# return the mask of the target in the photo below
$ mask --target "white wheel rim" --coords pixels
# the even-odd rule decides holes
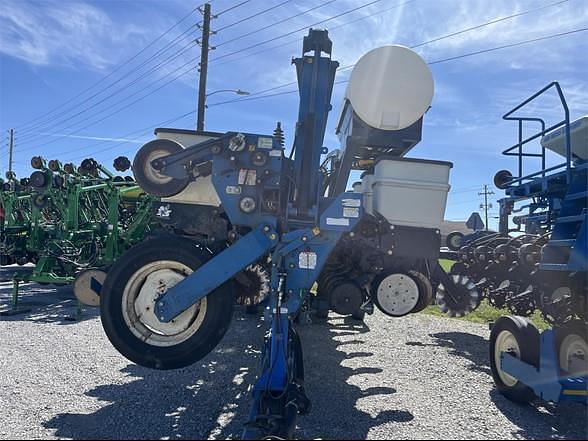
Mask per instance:
[[[560,368],[570,374],[576,376],[588,375],[588,344],[580,335],[574,334],[570,334],[564,338],[560,346],[559,352]]]
[[[407,314],[414,309],[418,302],[419,298],[419,291],[417,283],[410,277],[405,274],[391,274],[382,280],[378,286],[376,296],[377,294],[378,303],[383,310],[387,313],[394,316],[401,316]]]
[[[95,307],[100,306],[100,299],[99,294],[92,289],[92,279],[96,279],[99,284],[103,285],[106,278],[106,272],[99,270],[91,269],[80,272],[74,281],[73,288],[74,294],[79,301],[86,306]]]
[[[504,330],[498,336],[495,343],[495,365],[499,376],[502,382],[508,387],[514,387],[517,383],[519,381],[502,370],[501,361],[501,353],[504,352],[508,353],[520,359],[520,347],[514,335],[510,331]]]
[[[187,340],[195,334],[201,326],[206,314],[207,304],[207,298],[203,299],[185,311],[169,323],[160,322],[154,312],[156,302],[159,297],[193,272],[189,267],[179,262],[165,260],[151,263],[141,268],[132,275],[125,287],[122,299],[123,314],[126,325],[133,334],[142,341],[153,346],[166,347],[177,345]]]
[[[169,182],[174,178],[160,174],[157,170],[152,167],[151,162],[157,159],[170,155],[171,152],[161,149],[150,152],[143,167],[144,174],[150,182],[154,182],[164,184]]]

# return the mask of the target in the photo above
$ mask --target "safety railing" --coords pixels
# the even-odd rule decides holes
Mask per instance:
[[[504,120],[518,121],[518,142],[502,152],[505,155],[518,157],[518,176],[507,183],[507,185],[521,184],[525,181],[532,180],[540,175],[543,179],[548,172],[566,168],[566,180],[568,184],[571,182],[571,155],[570,118],[569,109],[561,88],[558,82],[554,81],[518,105],[503,116]],[[545,122],[542,118],[523,117],[511,116],[516,112],[554,87],[557,92],[564,111],[565,118],[547,128]],[[541,153],[529,153],[524,151],[523,146],[536,139],[542,137],[548,133],[563,126],[565,133],[566,162],[546,169],[546,149],[542,144],[541,148]],[[537,172],[523,176],[523,157],[537,157],[541,158],[541,170]],[[538,122],[541,126],[541,131],[523,140],[523,132],[524,122]]]

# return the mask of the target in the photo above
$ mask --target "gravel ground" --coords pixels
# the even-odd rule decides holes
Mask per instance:
[[[65,319],[76,311],[70,289],[24,285],[22,305],[33,309],[20,317],[0,317],[0,439],[74,438],[79,439],[151,439],[238,438],[250,407],[248,389],[256,377],[262,333],[259,320],[237,311],[232,327],[220,346],[204,360],[190,368],[172,372],[151,371],[129,363],[114,350],[104,336],[96,310],[86,310],[82,319],[74,323]],[[556,407],[540,403],[530,406],[518,406],[506,400],[494,390],[487,359],[488,327],[460,321],[419,315],[394,320],[377,313],[361,324],[334,315],[326,322],[300,327],[305,355],[308,394],[313,402],[312,414],[299,419],[298,438],[326,439],[588,439],[588,409],[581,405],[563,405]],[[4,281],[0,286],[0,305],[7,306],[10,295],[10,284]]]

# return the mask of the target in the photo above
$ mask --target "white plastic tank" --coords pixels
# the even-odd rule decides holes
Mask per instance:
[[[570,141],[572,154],[584,160],[588,159],[588,115],[580,118],[571,123],[570,124]],[[548,149],[565,157],[566,155],[566,141],[565,126],[557,129],[545,135],[541,140],[541,145]]]
[[[384,130],[400,130],[410,126],[419,120],[423,116],[430,106],[434,95],[434,84],[432,74],[427,64],[417,53],[406,47],[398,45],[390,45],[374,49],[362,56],[353,69],[346,91],[345,98],[350,101],[352,107],[358,117],[369,126]]]
[[[373,187],[374,175],[370,174],[367,174],[362,177],[362,181],[363,201],[364,211],[369,214],[373,214]]]
[[[384,216],[391,224],[414,227],[440,229],[444,217],[449,189],[449,175],[452,164],[448,162],[406,158],[381,159],[375,164],[374,175],[368,175],[364,177],[364,183],[371,181],[371,192],[367,193],[364,186],[364,200],[370,199],[372,208]]]

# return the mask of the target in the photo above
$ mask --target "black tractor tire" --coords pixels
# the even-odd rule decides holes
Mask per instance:
[[[539,365],[540,336],[536,327],[523,317],[513,316],[503,316],[494,322],[490,336],[490,365],[493,379],[499,392],[511,401],[519,403],[528,403],[534,400],[536,396],[532,389],[518,380],[512,384],[506,384],[501,378],[502,371],[497,360],[499,350],[496,346],[504,333],[508,333],[514,337],[520,352],[520,359],[524,362],[536,367]]]
[[[454,231],[454,232],[449,233],[446,238],[446,246],[452,251],[458,251],[461,247],[464,234],[458,231]]]
[[[163,370],[176,369],[188,366],[203,358],[217,346],[229,327],[231,321],[234,299],[231,282],[227,282],[206,296],[206,311],[202,322],[194,334],[185,340],[168,346],[153,345],[145,342],[134,334],[125,321],[123,310],[123,295],[126,285],[137,271],[154,262],[161,261],[179,262],[195,271],[213,256],[209,253],[191,242],[179,238],[164,237],[145,241],[128,250],[111,268],[102,288],[100,301],[102,325],[108,338],[118,351],[128,359],[144,367]]]
[[[171,140],[163,139],[158,139],[149,142],[141,147],[135,156],[132,168],[135,179],[140,187],[146,192],[153,195],[161,197],[170,197],[179,193],[185,189],[189,182],[188,177],[181,179],[166,177],[153,168],[151,164],[153,160],[165,157],[169,155],[177,153],[184,149],[181,145]]]

